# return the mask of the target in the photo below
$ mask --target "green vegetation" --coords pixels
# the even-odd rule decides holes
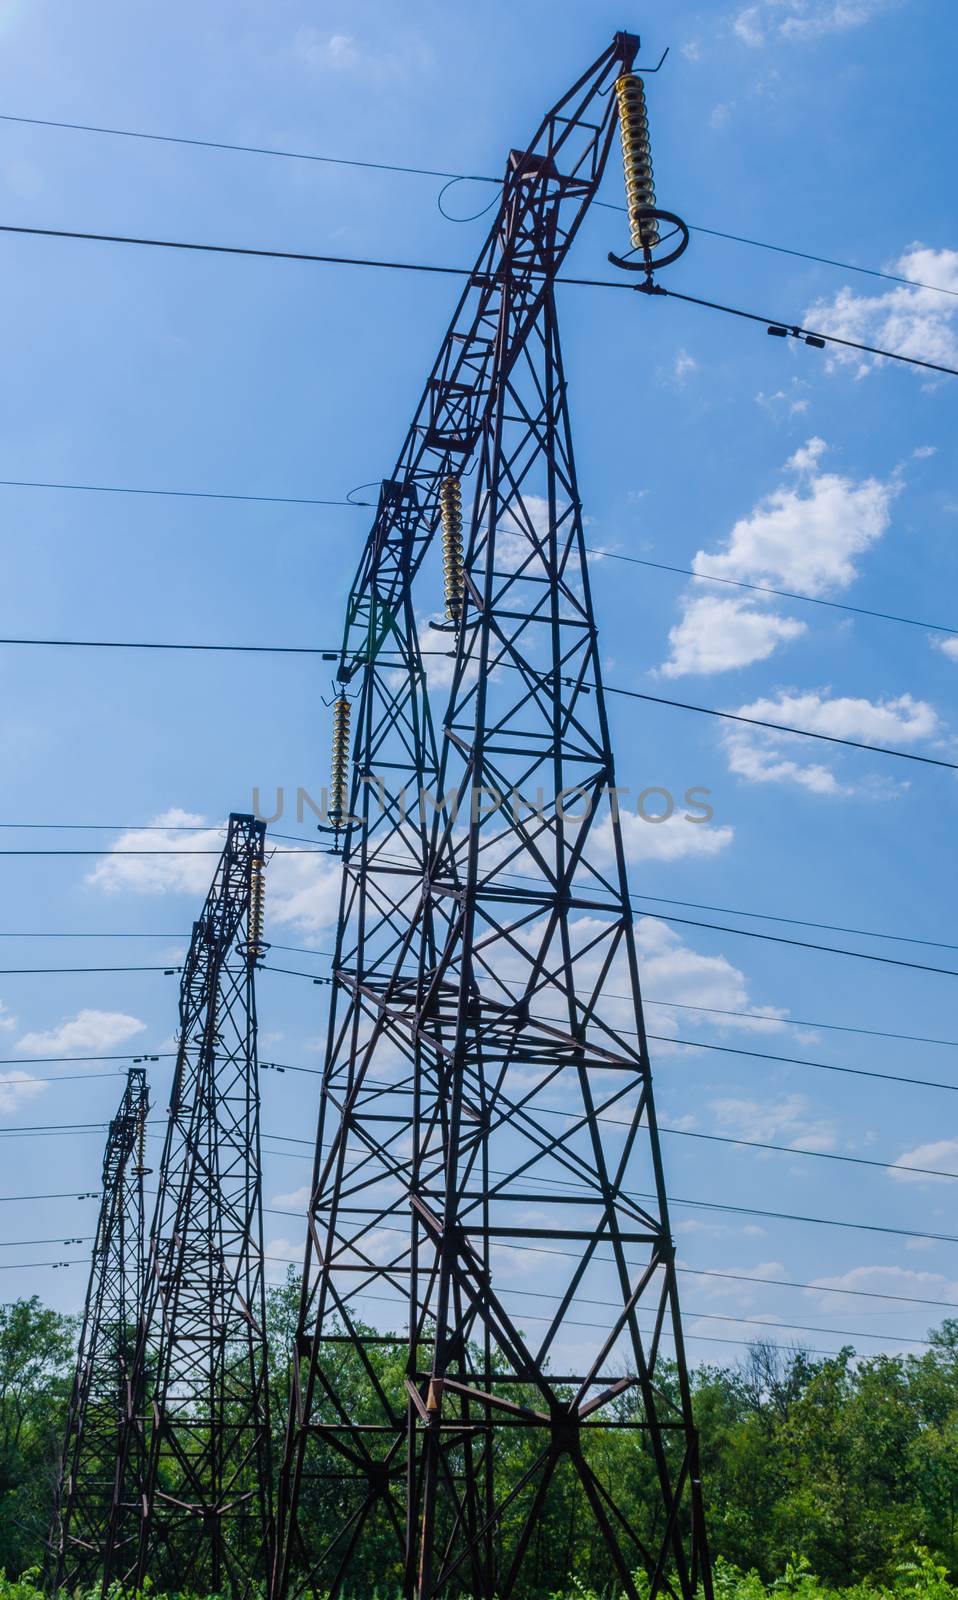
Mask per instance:
[[[931,1347],[921,1355],[857,1358],[850,1349],[828,1359],[757,1343],[740,1366],[699,1368],[693,1377],[719,1600],[954,1600],[958,1598],[958,1323],[952,1319],[931,1335]],[[42,1555],[73,1357],[74,1323],[45,1308],[36,1297],[0,1308],[0,1567],[17,1576],[0,1582],[0,1600],[36,1600],[32,1580]],[[572,1474],[556,1482],[531,1551],[525,1600],[608,1600],[616,1593]],[[591,1461],[638,1522],[650,1482],[648,1465],[629,1433],[590,1435]],[[355,1572],[354,1600],[392,1600],[396,1590],[395,1554],[384,1533],[382,1549],[370,1551],[368,1569]],[[284,1394],[293,1285],[272,1293],[270,1321],[278,1398]],[[512,1434],[503,1474],[522,1471],[521,1441]],[[361,1413],[366,1379],[356,1363],[354,1404]],[[277,1442],[284,1423],[281,1397],[276,1408]],[[618,1403],[625,1418],[636,1401],[625,1395]],[[658,1375],[666,1389],[674,1377],[666,1366]],[[382,1377],[400,1384],[400,1368]]]

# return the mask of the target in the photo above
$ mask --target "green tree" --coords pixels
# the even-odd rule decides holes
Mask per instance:
[[[50,1521],[75,1351],[76,1321],[44,1307],[37,1296],[0,1306],[0,1567],[15,1573],[40,1562]]]

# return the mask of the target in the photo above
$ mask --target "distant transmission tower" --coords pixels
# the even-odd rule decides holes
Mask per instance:
[[[71,1394],[46,1575],[48,1588],[85,1589],[99,1578],[116,1486],[116,1467],[123,1420],[130,1406],[132,1371],[143,1279],[144,1209],[143,1193],[145,1125],[150,1105],[145,1070],[134,1066],[127,1071],[127,1082],[116,1117],[110,1122],[103,1163],[102,1191],[73,1386]],[[141,1464],[132,1453],[126,1464],[135,1484]]]
[[[468,1594],[482,1600],[540,1592],[539,1546],[557,1506],[575,1506],[574,1572],[586,1548],[602,1581],[637,1600],[642,1570],[652,1596],[712,1595],[699,1471],[624,855],[554,296],[555,281],[600,180],[619,118],[634,251],[622,265],[650,273],[683,249],[685,225],[655,207],[642,80],[631,70],[639,40],[622,33],[547,116],[528,149],[511,152],[497,215],[434,367],[393,477],[386,482],[349,604],[336,714],[332,821],[343,849],[343,888],[287,1443],[281,1476],[274,1598],[322,1589],[337,1597],[398,1573],[409,1598]],[[448,702],[434,725],[412,587],[437,531],[444,551]],[[354,716],[347,812],[342,780],[345,727]],[[624,1505],[616,1472],[638,1488]],[[617,1441],[615,1473],[602,1446]]]
[[[142,1449],[145,1461],[141,1495],[116,1501],[105,1575],[138,1590],[148,1576],[157,1588],[244,1597],[266,1578],[272,1548],[272,1482],[263,1264],[259,1097],[254,976],[262,945],[265,825],[246,815],[230,815],[226,844],[201,916],[195,925],[181,981],[180,1036],[153,1223],[135,1379],[142,1406],[127,1431],[125,1450]]]

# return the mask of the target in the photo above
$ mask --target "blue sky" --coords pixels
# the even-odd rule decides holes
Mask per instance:
[[[658,197],[693,222],[958,288],[954,211],[953,7],[948,0],[776,0],[621,12],[603,4],[232,4],[74,7],[10,0],[0,7],[2,112],[491,174],[619,27],[643,33],[643,60],[672,55],[648,90]],[[440,279],[10,237],[3,240],[1,478],[336,498],[389,472],[457,291]],[[957,491],[953,457],[958,381],[815,351],[691,306],[567,288],[560,307],[589,541],[610,550],[955,626]],[[615,698],[610,703],[621,784],[712,790],[709,826],[627,824],[634,892],[949,941],[946,893],[954,878],[953,774],[794,739],[730,736],[711,720]],[[327,770],[329,668],[302,658],[127,654],[3,649],[0,717],[6,778],[2,820],[115,824],[105,835],[4,833],[6,845],[91,848],[156,819],[210,828],[261,790],[319,790]],[[353,510],[0,488],[6,530],[3,635],[335,644],[366,521]],[[594,590],[610,682],[955,760],[957,652],[926,631],[702,584],[605,559],[594,564]],[[486,224],[443,221],[433,180],[0,123],[0,184],[8,223],[470,264]],[[685,1139],[682,1129],[895,1161],[958,1171],[958,1110],[951,1095],[659,1043],[655,1063],[670,1185],[675,1195],[944,1234],[953,1232],[952,1183]],[[815,1029],[815,1022],[955,1039],[954,980],[645,919],[639,929],[651,999],[768,1013],[758,1027],[650,1006],[653,1032],[958,1083],[956,1050]],[[759,1276],[766,1286],[688,1278],[683,1291],[694,1356],[731,1358],[748,1328],[698,1314],[815,1326],[809,1345],[836,1349],[850,1327],[864,1350],[923,1336],[934,1311],[777,1286],[789,1279],[958,1301],[958,1245],[675,1208],[674,1223],[684,1265]],[[175,960],[204,891],[208,861],[5,858],[2,933],[156,933],[159,938],[3,940],[4,967]],[[953,363],[958,359],[958,300],[695,234],[669,286]],[[2,1054],[14,1058],[168,1050],[175,1021],[175,978],[122,974],[0,977]],[[104,1066],[38,1065],[63,1083],[0,1083],[0,1128],[107,1119],[121,1091]],[[5,1195],[96,1186],[102,1135],[6,1138]],[[264,1057],[315,1067],[321,1060],[323,990],[267,973],[259,993]],[[328,951],[332,880],[293,857],[270,868],[273,942]],[[94,1207],[39,1201],[3,1205],[4,1240],[58,1239],[90,1233]],[[264,1128],[310,1139],[315,1115],[315,1079],[266,1075]],[[81,1304],[85,1270],[12,1267],[1,1278],[9,1296],[35,1291],[67,1310]],[[569,270],[602,276],[625,231],[615,213],[595,209],[578,239]],[[793,930],[804,936],[949,968],[958,952]],[[269,1139],[266,1200],[297,1194],[308,1163]],[[85,1247],[4,1247],[3,1263],[82,1258]],[[269,1217],[270,1254],[298,1256],[296,1221]],[[463,183],[447,199],[465,215],[486,201],[487,188]],[[622,203],[621,173],[614,156],[601,198]],[[168,1062],[154,1069],[154,1102],[164,1109]],[[325,970],[322,956],[276,962]]]

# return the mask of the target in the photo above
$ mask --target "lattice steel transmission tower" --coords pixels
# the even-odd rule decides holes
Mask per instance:
[[[136,1498],[117,1498],[106,1558],[106,1577],[138,1589],[148,1575],[156,1587],[244,1596],[267,1577],[272,1548],[272,1481],[263,1264],[259,1094],[254,973],[262,951],[265,826],[250,815],[229,817],[226,842],[201,916],[195,924],[180,986],[180,1034],[153,1223],[133,1386],[142,1403],[129,1416],[123,1450],[143,1453],[142,1488]]]
[[[99,1578],[116,1485],[116,1471],[122,1419],[128,1407],[143,1280],[144,1254],[144,1139],[150,1101],[144,1068],[131,1067],[117,1113],[110,1123],[104,1155],[101,1200],[71,1396],[45,1576],[47,1588],[85,1588]],[[140,1463],[132,1455],[127,1465],[136,1480]]]
[[[414,1600],[465,1593],[482,1600],[536,1593],[537,1551],[560,1501],[577,1506],[578,1541],[599,1575],[636,1600],[642,1569],[654,1595],[712,1595],[699,1473],[626,871],[555,304],[555,281],[602,176],[619,114],[630,117],[634,240],[647,270],[660,240],[650,176],[642,176],[644,97],[631,69],[639,40],[622,33],[546,117],[528,149],[511,152],[496,218],[433,369],[392,478],[386,481],[350,601],[338,679],[355,724],[348,816],[335,796],[331,820],[343,848],[343,886],[290,1415],[280,1486],[274,1600],[322,1587],[335,1596],[397,1573]],[[444,556],[447,658],[430,684],[420,640],[427,551],[439,532]],[[616,1491],[628,1479],[644,1510],[637,1521],[622,1511]],[[337,752],[348,712],[337,709]]]

